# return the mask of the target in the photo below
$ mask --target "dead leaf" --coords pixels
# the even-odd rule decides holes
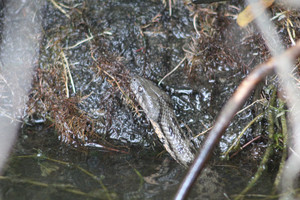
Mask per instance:
[[[240,27],[244,27],[246,26],[255,19],[255,17],[260,15],[269,7],[273,4],[275,0],[260,0],[260,2],[254,3],[258,5],[255,5],[251,4],[246,7],[238,16],[237,18],[237,22]],[[252,13],[252,8],[255,7],[259,7],[259,9],[255,10],[255,14]]]

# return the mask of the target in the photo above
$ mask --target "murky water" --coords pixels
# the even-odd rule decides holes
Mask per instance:
[[[66,96],[65,87],[57,77],[64,77],[62,70],[54,71],[60,63],[64,62],[62,52],[67,57],[76,91],[68,84],[68,94],[72,97],[76,96],[82,98],[77,105],[94,123],[95,133],[102,139],[86,138],[85,142],[102,144],[103,137],[112,143],[119,152],[97,147],[86,147],[74,141],[69,144],[61,143],[59,139],[64,141],[68,139],[55,131],[51,125],[41,123],[47,120],[46,114],[37,109],[27,120],[35,126],[28,125],[21,128],[15,152],[11,157],[6,171],[0,179],[0,198],[6,199],[172,199],[186,171],[183,167],[179,166],[162,148],[145,116],[138,117],[123,100],[120,94],[111,92],[112,87],[107,76],[100,76],[95,68],[93,56],[113,66],[116,60],[122,63],[124,68],[111,69],[108,73],[116,74],[127,70],[146,77],[157,82],[172,69],[188,54],[185,50],[192,51],[196,48],[201,59],[194,63],[187,59],[184,68],[180,68],[162,83],[161,88],[171,96],[176,114],[182,126],[196,134],[205,130],[211,126],[217,114],[242,79],[251,68],[263,60],[266,56],[259,37],[254,33],[253,27],[246,30],[239,29],[232,17],[224,17],[226,12],[233,15],[239,12],[227,3],[214,4],[210,6],[199,6],[203,11],[199,25],[203,35],[200,39],[194,31],[192,14],[182,2],[173,5],[171,17],[160,1],[103,1],[84,0],[80,1],[61,1],[68,7],[63,7],[67,14],[63,13],[49,1],[42,9],[45,15],[43,23],[44,38],[42,43],[39,67],[50,74],[59,73],[55,78],[39,74],[33,89],[43,91],[48,102],[54,102],[47,112],[55,112],[63,101],[57,101],[53,95]],[[248,110],[238,115],[227,131],[222,140],[207,173],[195,188],[191,195],[191,199],[225,199],[241,192],[253,175],[259,163],[259,157],[240,154],[228,162],[219,160],[218,156],[225,151],[246,124],[254,118],[256,111]],[[256,194],[269,194],[272,187],[272,166],[270,172],[266,172],[264,178],[252,192]],[[244,142],[251,140],[262,128],[258,126],[245,132]],[[259,149],[258,153],[265,149],[265,141],[261,140],[254,148]],[[44,89],[62,88],[48,96]],[[107,100],[106,94],[113,94],[113,100]],[[232,1],[235,6],[241,7],[240,1]],[[39,101],[40,106],[48,106],[43,101]],[[94,38],[81,43],[77,43],[88,38]],[[196,38],[197,42],[194,46],[192,38]]]
[[[10,158],[7,169],[4,176],[0,177],[0,193],[2,199],[98,199],[171,199],[179,185],[185,173],[185,169],[180,166],[168,156],[157,157],[154,152],[133,148],[129,153],[118,153],[109,151],[99,148],[75,148],[70,145],[61,144],[52,129],[46,129],[42,127],[25,128],[20,135],[17,143],[15,152]],[[191,195],[195,199],[203,199],[203,187],[217,187],[217,192],[205,194],[208,199],[215,199],[215,193],[224,193],[229,196],[236,194],[245,186],[252,175],[251,167],[249,163],[241,168],[239,162],[232,162],[228,163],[221,162],[215,163],[211,175],[200,180],[201,184],[196,186]],[[263,187],[255,188],[255,193],[260,194],[268,193],[272,182],[270,176],[266,176],[261,184]],[[215,183],[211,180],[216,180],[216,175],[219,182]],[[218,184],[213,186],[209,184]],[[224,195],[222,199],[226,199]]]

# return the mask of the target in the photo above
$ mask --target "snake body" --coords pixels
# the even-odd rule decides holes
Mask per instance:
[[[139,104],[143,109],[147,116],[150,120],[160,141],[171,156],[179,163],[185,166],[187,166],[194,160],[196,152],[192,137],[187,135],[181,128],[177,120],[174,112],[172,108],[171,100],[168,95],[155,85],[151,81],[136,75],[133,75],[131,81],[130,87],[134,94]]]

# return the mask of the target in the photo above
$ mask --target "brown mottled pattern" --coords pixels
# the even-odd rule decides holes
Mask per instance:
[[[192,142],[191,143],[192,138],[185,134],[180,127],[177,121],[176,117],[172,108],[171,107],[172,103],[168,95],[160,89],[150,81],[141,77],[137,76],[133,76],[130,85],[131,89],[135,95],[139,104],[143,109],[147,116],[150,120],[153,126],[158,137],[170,155],[179,163],[187,167],[194,159],[195,148]]]

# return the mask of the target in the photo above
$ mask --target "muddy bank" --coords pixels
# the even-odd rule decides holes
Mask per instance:
[[[153,132],[149,123],[144,117],[136,117],[130,105],[133,98],[129,94],[128,85],[128,73],[135,73],[148,78],[157,83],[181,61],[185,59],[179,69],[164,81],[161,86],[172,98],[175,111],[182,125],[187,127],[195,135],[209,128],[220,109],[249,70],[267,57],[260,38],[253,27],[241,30],[235,23],[234,17],[239,12],[233,3],[218,3],[209,5],[185,5],[180,2],[172,6],[172,17],[169,12],[160,2],[101,2],[85,1],[70,3],[67,16],[50,3],[43,9],[47,10],[44,25],[45,36],[41,50],[40,68],[32,96],[39,99],[33,98],[34,105],[29,105],[29,119],[34,122],[45,121],[48,116],[55,122],[57,129],[62,135],[60,139],[67,142],[92,140],[95,134],[105,140],[110,139],[146,146],[153,146]],[[224,136],[221,148],[225,150],[228,143],[251,118],[253,112],[249,110],[240,115],[229,131],[229,135]],[[197,13],[197,29],[201,36],[196,32],[193,26],[193,13]],[[235,2],[237,6],[241,6],[239,2]],[[67,65],[69,69],[65,70]]]

